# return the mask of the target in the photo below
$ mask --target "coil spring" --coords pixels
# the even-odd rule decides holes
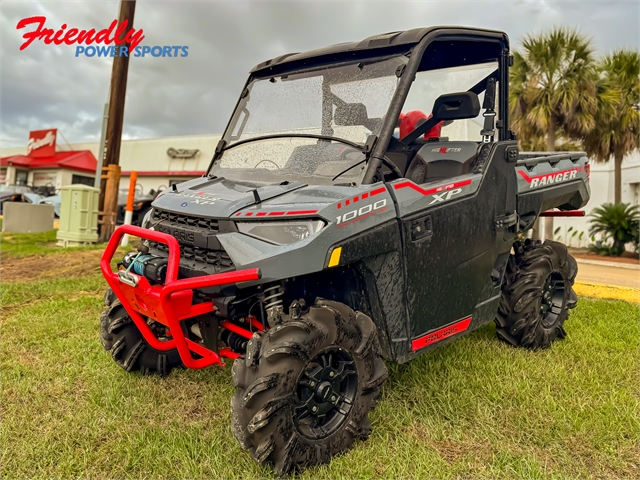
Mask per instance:
[[[263,302],[265,311],[269,311],[269,310],[279,306],[282,306],[283,302],[282,296],[284,295],[284,290],[280,285],[276,285],[265,289],[263,295]]]

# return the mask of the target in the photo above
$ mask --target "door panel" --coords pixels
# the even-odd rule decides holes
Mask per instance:
[[[504,236],[504,231],[496,227],[495,219],[515,210],[515,192],[510,193],[509,176],[515,176],[515,169],[504,160],[504,141],[495,145],[483,174],[463,176],[450,179],[448,183],[417,185],[405,180],[396,181],[393,188],[401,218],[407,286],[406,291],[410,322],[410,335],[414,338],[460,319],[473,315],[477,305],[496,295],[496,282],[491,278],[498,256],[511,248],[512,235]]]

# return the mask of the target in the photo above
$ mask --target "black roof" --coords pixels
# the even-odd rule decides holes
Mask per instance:
[[[352,57],[356,58],[383,55],[387,53],[396,53],[402,50],[408,50],[430,33],[439,30],[444,34],[474,36],[506,42],[508,47],[508,36],[503,32],[492,30],[469,27],[451,26],[434,26],[432,27],[418,28],[405,31],[391,32],[368,37],[359,42],[347,42],[305,52],[299,52],[282,55],[258,64],[251,70],[251,74],[267,74],[279,71],[308,66],[312,64],[321,63],[321,60],[342,59],[346,57]]]

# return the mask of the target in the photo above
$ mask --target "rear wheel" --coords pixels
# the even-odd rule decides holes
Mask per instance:
[[[523,243],[517,241],[514,245],[514,253],[509,259],[502,289],[502,296],[496,321],[498,337],[509,344],[533,349],[549,347],[554,340],[565,337],[566,333],[563,326],[569,315],[569,309],[576,307],[577,297],[572,288],[577,272],[577,264],[574,258],[568,253],[565,245],[554,241],[542,242],[528,239]]]
[[[264,333],[256,333],[248,344],[247,353],[234,362],[232,373],[237,391],[231,400],[233,434],[242,447],[249,450],[254,459],[261,464],[273,464],[278,476],[313,465],[327,463],[331,457],[349,449],[356,439],[367,439],[371,431],[368,414],[376,405],[382,385],[387,377],[387,368],[377,354],[378,346],[375,326],[370,318],[340,303],[318,299],[316,304],[298,318],[288,318],[278,326]]]
[[[144,340],[141,333],[112,290],[108,288],[104,297],[105,308],[100,317],[100,337],[103,347],[110,352],[112,358],[120,367],[129,372],[138,371],[143,374],[157,373],[165,377],[173,368],[183,365],[177,350],[160,351],[153,348]]]

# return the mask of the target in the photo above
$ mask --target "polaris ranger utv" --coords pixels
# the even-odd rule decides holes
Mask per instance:
[[[233,435],[258,462],[273,465],[278,475],[324,462],[370,434],[368,414],[375,406],[387,374],[385,361],[402,363],[495,320],[499,339],[517,347],[544,348],[565,335],[563,325],[577,300],[572,288],[578,265],[560,242],[523,240],[539,215],[574,215],[589,200],[589,165],[584,153],[520,153],[508,121],[509,40],[505,33],[471,28],[435,27],[385,34],[305,53],[286,54],[257,65],[251,72],[205,176],[172,187],[159,195],[141,227],[118,227],[100,264],[110,287],[100,321],[102,345],[124,370],[165,375],[174,367],[201,368],[233,359],[232,378],[237,390],[231,401]],[[138,250],[125,255],[115,273],[109,265],[124,232],[143,238]]]

